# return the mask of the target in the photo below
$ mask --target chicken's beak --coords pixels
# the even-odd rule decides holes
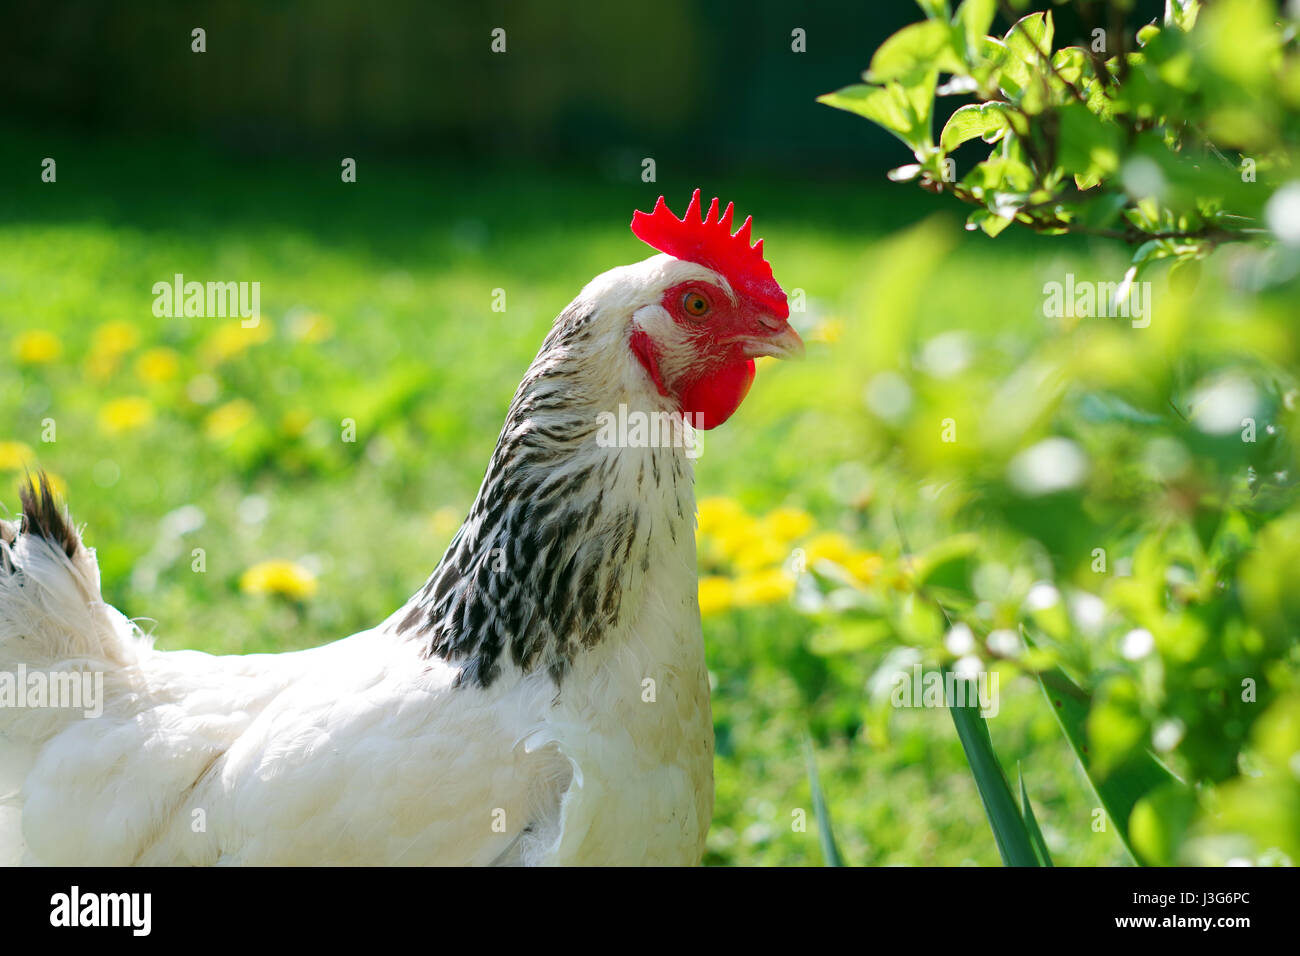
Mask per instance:
[[[750,358],[769,356],[785,359],[802,358],[805,352],[805,346],[799,335],[787,322],[764,316],[762,322],[764,329],[762,334],[743,337],[742,342],[743,355]]]

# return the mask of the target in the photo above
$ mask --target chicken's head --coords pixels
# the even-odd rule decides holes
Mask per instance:
[[[683,217],[678,220],[660,197],[652,213],[635,212],[631,227],[636,236],[662,253],[643,263],[647,292],[632,314],[629,347],[660,395],[672,401],[694,426],[710,430],[728,419],[744,400],[755,375],[756,356],[795,357],[803,354],[803,342],[788,322],[789,311],[786,297],[763,256],[762,240],[750,245],[751,218],[732,234],[733,204],[720,215],[716,197],[704,214],[697,189]]]

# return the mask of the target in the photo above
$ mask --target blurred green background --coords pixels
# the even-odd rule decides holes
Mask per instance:
[[[308,647],[378,623],[425,580],[473,498],[512,393],[552,319],[592,275],[647,255],[626,224],[661,193],[680,206],[696,185],[753,215],[778,280],[808,297],[794,321],[811,343],[803,366],[764,365],[747,403],[727,426],[709,434],[695,473],[710,522],[700,535],[705,623],[717,734],[717,805],[707,864],[821,864],[801,738],[811,738],[841,851],[852,864],[997,864],[998,854],[948,712],[888,707],[888,676],[914,658],[874,624],[876,603],[907,598],[911,558],[964,532],[981,535],[977,558],[963,553],[964,587],[991,606],[991,627],[1058,572],[1063,609],[1102,588],[1070,575],[1101,534],[1121,529],[1130,500],[1157,493],[1133,473],[1144,447],[1112,405],[1080,413],[1065,380],[1120,387],[1136,405],[1171,343],[1044,320],[1042,286],[1068,272],[1109,282],[1124,273],[1125,249],[1066,239],[1046,250],[1010,231],[998,240],[961,230],[962,213],[882,176],[905,158],[874,128],[811,101],[856,76],[882,38],[917,15],[912,4],[825,3],[812,8],[681,1],[606,11],[604,5],[395,5],[359,10],[344,4],[73,5],[55,22],[35,3],[12,5],[0,53],[13,66],[0,127],[0,470],[9,489],[33,460],[55,473],[101,562],[105,597],[156,635],[159,646],[231,653]],[[1096,800],[1033,680],[1008,668],[991,733],[1009,776],[1020,761],[1047,843],[1061,864],[1118,864],[1128,859],[1113,830],[1096,826]],[[1005,478],[1010,460],[1058,428],[1067,411],[1092,459],[1089,488],[1106,490],[1102,512],[1078,488],[1045,499],[1018,497]],[[151,286],[173,276],[261,282],[262,325],[253,331],[233,320],[154,317]],[[841,570],[857,604],[829,608],[783,572],[793,551]],[[1117,616],[1074,632],[1074,664],[1112,667],[1127,627]],[[1277,334],[1244,341],[1284,363],[1295,353],[1291,334],[1269,314],[1210,332],[1223,340],[1263,325]],[[927,662],[944,639],[924,610],[909,606]],[[939,421],[978,423],[955,448],[938,445]],[[508,54],[488,53],[492,27],[507,27]],[[190,27],[205,26],[209,53],[190,53]],[[341,157],[358,159],[357,183],[339,182]],[[808,29],[808,54],[790,52],[792,28]],[[39,181],[45,156],[58,160],[56,184]],[[657,182],[641,182],[642,158],[657,160]],[[506,290],[506,312],[491,311],[493,289]],[[356,421],[356,442],[341,441],[344,420]]]

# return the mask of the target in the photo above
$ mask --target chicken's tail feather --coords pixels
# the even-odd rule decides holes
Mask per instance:
[[[86,547],[68,515],[56,499],[47,474],[29,476],[20,490],[22,513],[17,523],[0,521],[0,735],[18,743],[40,744],[88,708],[83,701],[69,705],[58,696],[80,687],[94,687],[85,681],[87,675],[116,674],[136,663],[143,644],[137,629],[102,599],[95,551]]]
[[[22,533],[33,534],[60,548],[69,559],[75,559],[78,554],[85,550],[80,537],[65,510],[60,507],[53,492],[48,474],[42,470],[34,477],[28,473],[26,480],[19,490],[22,507]],[[9,543],[14,543],[16,533],[9,537]]]

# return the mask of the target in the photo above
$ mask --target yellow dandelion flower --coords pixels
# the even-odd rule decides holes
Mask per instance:
[[[179,354],[175,350],[165,347],[156,347],[145,350],[134,364],[137,376],[147,383],[156,384],[168,382],[176,378],[180,368]]]
[[[786,543],[792,542],[802,537],[811,531],[814,525],[814,519],[805,511],[796,508],[783,507],[774,510],[762,519],[763,530],[774,539]]]
[[[720,576],[707,576],[701,578],[698,583],[698,594],[700,611],[702,615],[709,615],[719,613],[731,607],[733,603],[733,586],[730,579]]]
[[[217,440],[228,439],[255,419],[256,411],[253,405],[245,399],[239,398],[221,405],[208,414],[204,421],[204,432],[210,438]]]
[[[116,434],[136,430],[149,424],[154,419],[154,408],[147,398],[135,396],[127,396],[110,401],[101,408],[99,414],[99,426],[106,434]]]
[[[326,340],[332,336],[334,331],[333,324],[328,318],[317,313],[302,313],[295,316],[289,323],[289,334],[294,340],[308,344],[315,344]]]
[[[848,559],[853,550],[851,543],[844,535],[836,532],[823,532],[810,539],[803,547],[807,561],[810,565],[818,560],[826,560],[843,565]]]
[[[741,544],[731,556],[736,569],[747,572],[782,564],[790,554],[789,548],[780,542],[767,537],[758,536]]]
[[[728,559],[735,560],[748,551],[759,548],[767,540],[764,534],[760,522],[755,518],[744,513],[715,531],[711,536],[721,554]]]
[[[785,600],[793,593],[795,581],[780,568],[772,568],[743,575],[736,580],[734,586],[734,602],[737,607],[744,607],[771,604]]]
[[[699,501],[698,506],[699,517],[698,530],[703,535],[712,535],[732,522],[746,517],[743,507],[733,499],[722,497],[709,497]]]
[[[14,341],[13,352],[18,361],[25,364],[47,364],[58,360],[63,352],[61,340],[53,333],[43,330],[30,330],[19,334]]]
[[[245,327],[241,319],[219,326],[205,341],[200,350],[201,361],[208,366],[214,366],[240,355],[252,346],[263,343],[271,337],[271,322],[264,317],[260,317],[256,325]]]
[[[93,352],[109,355],[118,355],[130,351],[138,344],[140,336],[135,326],[125,321],[112,321],[99,326],[93,335],[91,348]]]
[[[31,448],[24,443],[13,441],[0,441],[0,471],[14,471],[29,467],[35,460],[35,456]]]
[[[877,579],[884,566],[884,560],[879,554],[863,551],[855,551],[849,555],[844,564],[845,568],[856,578],[863,583],[871,583]]]
[[[315,594],[318,589],[317,579],[309,570],[294,562],[286,560],[270,560],[254,565],[245,571],[239,581],[240,590],[248,594],[273,594],[296,600],[303,600]]]

